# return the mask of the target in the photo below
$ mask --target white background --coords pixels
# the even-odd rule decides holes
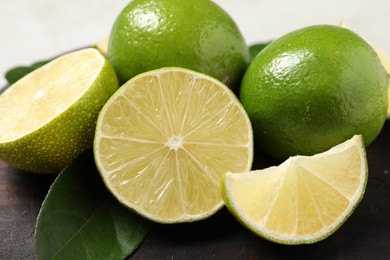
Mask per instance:
[[[130,0],[0,0],[0,88],[6,82],[3,76],[7,69],[19,65],[28,65],[36,61],[49,58],[64,52],[89,45],[104,38],[108,35],[117,15]],[[390,0],[326,0],[322,1],[310,0],[214,0],[231,15],[240,28],[248,44],[267,41],[273,39],[293,30],[313,24],[337,24],[344,22],[353,30],[364,38],[374,46],[390,53]]]

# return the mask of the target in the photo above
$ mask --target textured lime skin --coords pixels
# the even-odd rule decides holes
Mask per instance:
[[[127,5],[119,15],[112,28],[109,41],[108,52],[108,59],[114,67],[120,80],[124,82],[140,73],[154,69],[171,66],[186,68],[205,73],[218,79],[234,90],[238,89],[242,77],[249,63],[249,51],[245,41],[238,27],[229,15],[218,6],[209,0],[134,0]]]
[[[98,114],[105,103],[119,87],[118,80],[114,70],[110,63],[106,60],[102,68],[100,73],[93,84],[82,97],[64,112],[42,127],[21,138],[11,142],[0,143],[0,158],[8,162],[18,168],[28,172],[37,173],[58,173],[74,159],[85,150],[92,148],[93,141],[96,122]]]
[[[360,37],[347,29],[328,25],[318,25],[301,29],[290,33],[276,40],[266,47],[253,61],[244,76],[240,91],[240,100],[247,111],[252,122],[256,141],[259,147],[269,154],[281,160],[297,154],[309,155],[324,151],[335,145],[344,141],[356,134],[362,134],[367,145],[372,142],[381,130],[386,118],[388,82],[388,76],[374,50]]]

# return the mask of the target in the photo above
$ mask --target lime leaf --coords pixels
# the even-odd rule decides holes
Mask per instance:
[[[11,85],[29,73],[42,66],[49,62],[51,60],[47,60],[43,61],[40,61],[33,64],[29,66],[20,66],[12,68],[6,72],[5,77],[5,78],[10,86]]]
[[[90,150],[81,155],[60,173],[52,185],[44,201],[37,220],[35,235],[35,245],[36,253],[39,259],[122,259],[131,254],[141,243],[150,229],[151,222],[142,218],[125,208],[118,202],[111,195],[106,189],[95,167],[92,151]]]
[[[267,43],[257,43],[250,46],[249,45],[250,60],[253,60],[259,52],[265,48],[270,42],[265,42]]]

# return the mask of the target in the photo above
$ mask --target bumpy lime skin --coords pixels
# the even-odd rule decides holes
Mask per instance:
[[[0,144],[0,157],[17,168],[31,173],[48,174],[58,173],[75,159],[78,155],[92,147],[96,123],[99,112],[105,103],[119,87],[118,79],[112,66],[107,60],[103,66],[102,71],[96,79],[93,86],[75,103],[71,107],[44,126],[29,134],[20,139],[10,142]]]
[[[240,91],[240,99],[252,122],[257,146],[267,153],[281,160],[298,154],[303,155],[310,155],[324,151],[350,138],[356,134],[362,134],[367,145],[373,141],[381,130],[386,118],[388,82],[388,76],[376,53],[370,45],[356,34],[344,28],[327,25],[317,25],[301,29],[290,33],[276,40],[266,47],[252,62],[244,76]]]
[[[114,67],[122,83],[143,72],[164,67],[181,67],[201,72],[217,78],[234,90],[238,89],[243,75],[249,63],[249,49],[237,25],[227,13],[210,0],[134,0],[129,3],[118,16],[112,28],[109,40],[108,51],[108,59]]]

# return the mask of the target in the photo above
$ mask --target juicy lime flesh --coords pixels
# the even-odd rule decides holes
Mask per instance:
[[[44,66],[38,70],[28,75],[17,82],[0,96],[0,137],[0,143],[9,142],[17,139],[43,126],[59,115],[80,98],[83,94],[92,84],[104,63],[104,58],[96,59],[96,53],[92,50],[83,52],[83,56],[80,58],[78,53],[74,53],[63,58],[56,59],[49,65]]]
[[[335,231],[345,220],[349,216],[363,196],[367,175],[365,153],[360,140],[357,136],[329,152],[310,157],[292,157],[279,166],[253,172],[232,175],[227,177],[226,188],[228,193],[227,205],[239,218],[243,223],[256,233],[272,241],[289,244],[312,243],[325,238]]]
[[[232,88],[238,89],[242,76],[249,62],[249,51],[246,43],[238,27],[229,15],[210,0],[137,0],[129,3],[118,16],[111,30],[108,49],[108,58],[116,70],[121,81],[124,82],[136,75],[149,70],[170,66],[182,67],[202,72],[217,78]]]
[[[147,217],[160,222],[179,222],[196,220],[210,215],[223,205],[219,190],[220,176],[227,171],[233,171],[241,169],[250,169],[252,161],[252,136],[250,122],[238,101],[227,88],[222,87],[220,83],[205,76],[178,69],[167,69],[146,74],[128,82],[121,89],[107,104],[99,117],[95,141],[95,156],[103,178],[108,187],[121,202]]]
[[[270,43],[252,62],[245,74],[240,91],[240,100],[251,118],[256,142],[267,153],[281,160],[298,154],[303,155],[309,155],[321,152],[358,134],[362,134],[367,145],[372,142],[381,130],[385,120],[387,108],[388,77],[372,47],[354,33],[346,29],[335,26],[322,25],[304,28],[290,33]]]

